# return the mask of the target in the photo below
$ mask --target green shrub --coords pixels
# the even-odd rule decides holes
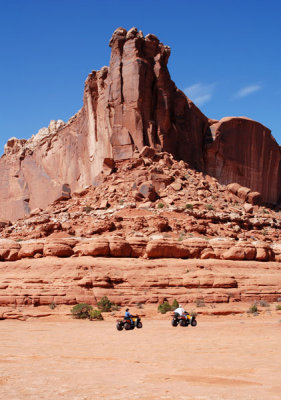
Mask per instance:
[[[249,308],[248,313],[250,313],[254,314],[258,312],[258,309],[257,304],[254,304]]]
[[[210,211],[213,210],[214,210],[214,208],[211,204],[207,204],[206,207],[206,209]]]
[[[276,310],[281,310],[281,305],[277,304],[279,305],[276,305]]]
[[[158,307],[158,312],[162,313],[160,314],[165,314],[167,312],[172,310],[172,306],[170,305],[168,301],[164,301],[161,305],[160,303]]]
[[[49,304],[50,309],[52,309],[52,310],[56,308],[56,304],[53,302]]]
[[[89,319],[92,320],[103,320],[103,317],[101,311],[96,309],[93,309],[89,311]]]
[[[89,318],[89,314],[91,310],[93,310],[92,306],[89,305],[85,303],[80,303],[76,305],[71,309],[71,312],[74,318],[81,319],[85,319]]]
[[[186,204],[185,208],[188,209],[193,210],[193,204],[187,203],[189,204]]]
[[[111,311],[112,305],[113,305],[110,301],[107,296],[103,296],[99,302],[97,303],[98,307],[101,311],[102,312],[107,312]]]
[[[179,303],[178,302],[176,299],[174,299],[172,305],[171,306],[172,310],[174,310],[179,307]]]
[[[158,203],[158,207],[157,205],[158,208],[163,208],[164,206],[164,204],[162,203]]]

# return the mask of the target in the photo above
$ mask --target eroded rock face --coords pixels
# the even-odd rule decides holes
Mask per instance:
[[[51,122],[48,128],[43,128],[29,140],[12,138],[6,143],[4,156],[0,160],[0,217],[12,221],[29,214],[34,209],[39,208],[44,209],[49,204],[57,199],[66,198],[88,185],[99,185],[101,172],[107,175],[114,171],[114,162],[125,159],[136,158],[146,145],[150,148],[145,166],[149,164],[152,153],[162,151],[172,154],[174,158],[186,162],[193,168],[198,169],[216,177],[220,182],[227,183],[237,182],[262,196],[262,201],[277,202],[280,198],[280,149],[267,128],[253,121],[241,118],[222,119],[219,123],[209,119],[176,87],[169,74],[167,64],[171,48],[162,44],[157,37],[151,34],[145,36],[135,28],[128,31],[119,27],[113,34],[110,44],[112,50],[109,67],[104,67],[99,71],[92,71],[85,81],[84,102],[82,109],[66,123],[60,120]],[[168,154],[162,165],[167,167],[170,159]]]
[[[245,187],[238,190],[238,197],[245,199],[249,196],[249,192],[258,192],[250,196],[250,202],[255,204],[260,193],[263,200],[270,203],[275,203],[280,201],[281,189],[280,149],[277,143],[272,136],[269,129],[255,121],[245,118],[228,117],[210,126],[212,138],[206,148],[206,169],[210,175],[215,176],[221,183],[226,184],[236,182]],[[245,189],[249,189],[247,194]]]

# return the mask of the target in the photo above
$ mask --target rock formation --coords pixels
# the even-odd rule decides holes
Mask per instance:
[[[151,34],[145,36],[135,28],[128,30],[119,27],[113,34],[110,43],[112,50],[109,67],[104,67],[99,71],[91,71],[85,83],[83,108],[65,124],[61,121],[51,121],[50,127],[42,129],[29,140],[10,139],[5,147],[5,154],[0,160],[0,218],[13,221],[28,214],[35,208],[43,209],[50,203],[61,198],[68,197],[74,192],[88,185],[99,183],[99,174],[104,171],[110,173],[114,165],[114,161],[133,158],[147,145],[158,151],[165,151],[173,155],[176,159],[185,161],[193,168],[209,173],[225,184],[236,182],[248,187],[253,192],[259,192],[264,202],[277,203],[280,199],[280,149],[267,128],[253,121],[240,118],[232,118],[218,122],[208,119],[175,85],[170,77],[167,64],[171,48],[160,43],[157,37]],[[147,185],[143,190],[149,190]]]

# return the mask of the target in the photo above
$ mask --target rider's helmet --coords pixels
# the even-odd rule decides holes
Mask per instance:
[[[129,308],[127,308],[126,311],[127,313],[129,310]]]

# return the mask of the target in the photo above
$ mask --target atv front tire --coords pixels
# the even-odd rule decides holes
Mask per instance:
[[[143,325],[142,326],[142,322],[139,321],[136,326],[137,326],[137,328],[141,329]]]
[[[191,326],[195,327],[196,325],[197,327],[197,321],[196,320],[192,320],[191,322]]]
[[[171,323],[173,327],[177,327],[178,323],[178,321],[174,319],[171,321]]]

